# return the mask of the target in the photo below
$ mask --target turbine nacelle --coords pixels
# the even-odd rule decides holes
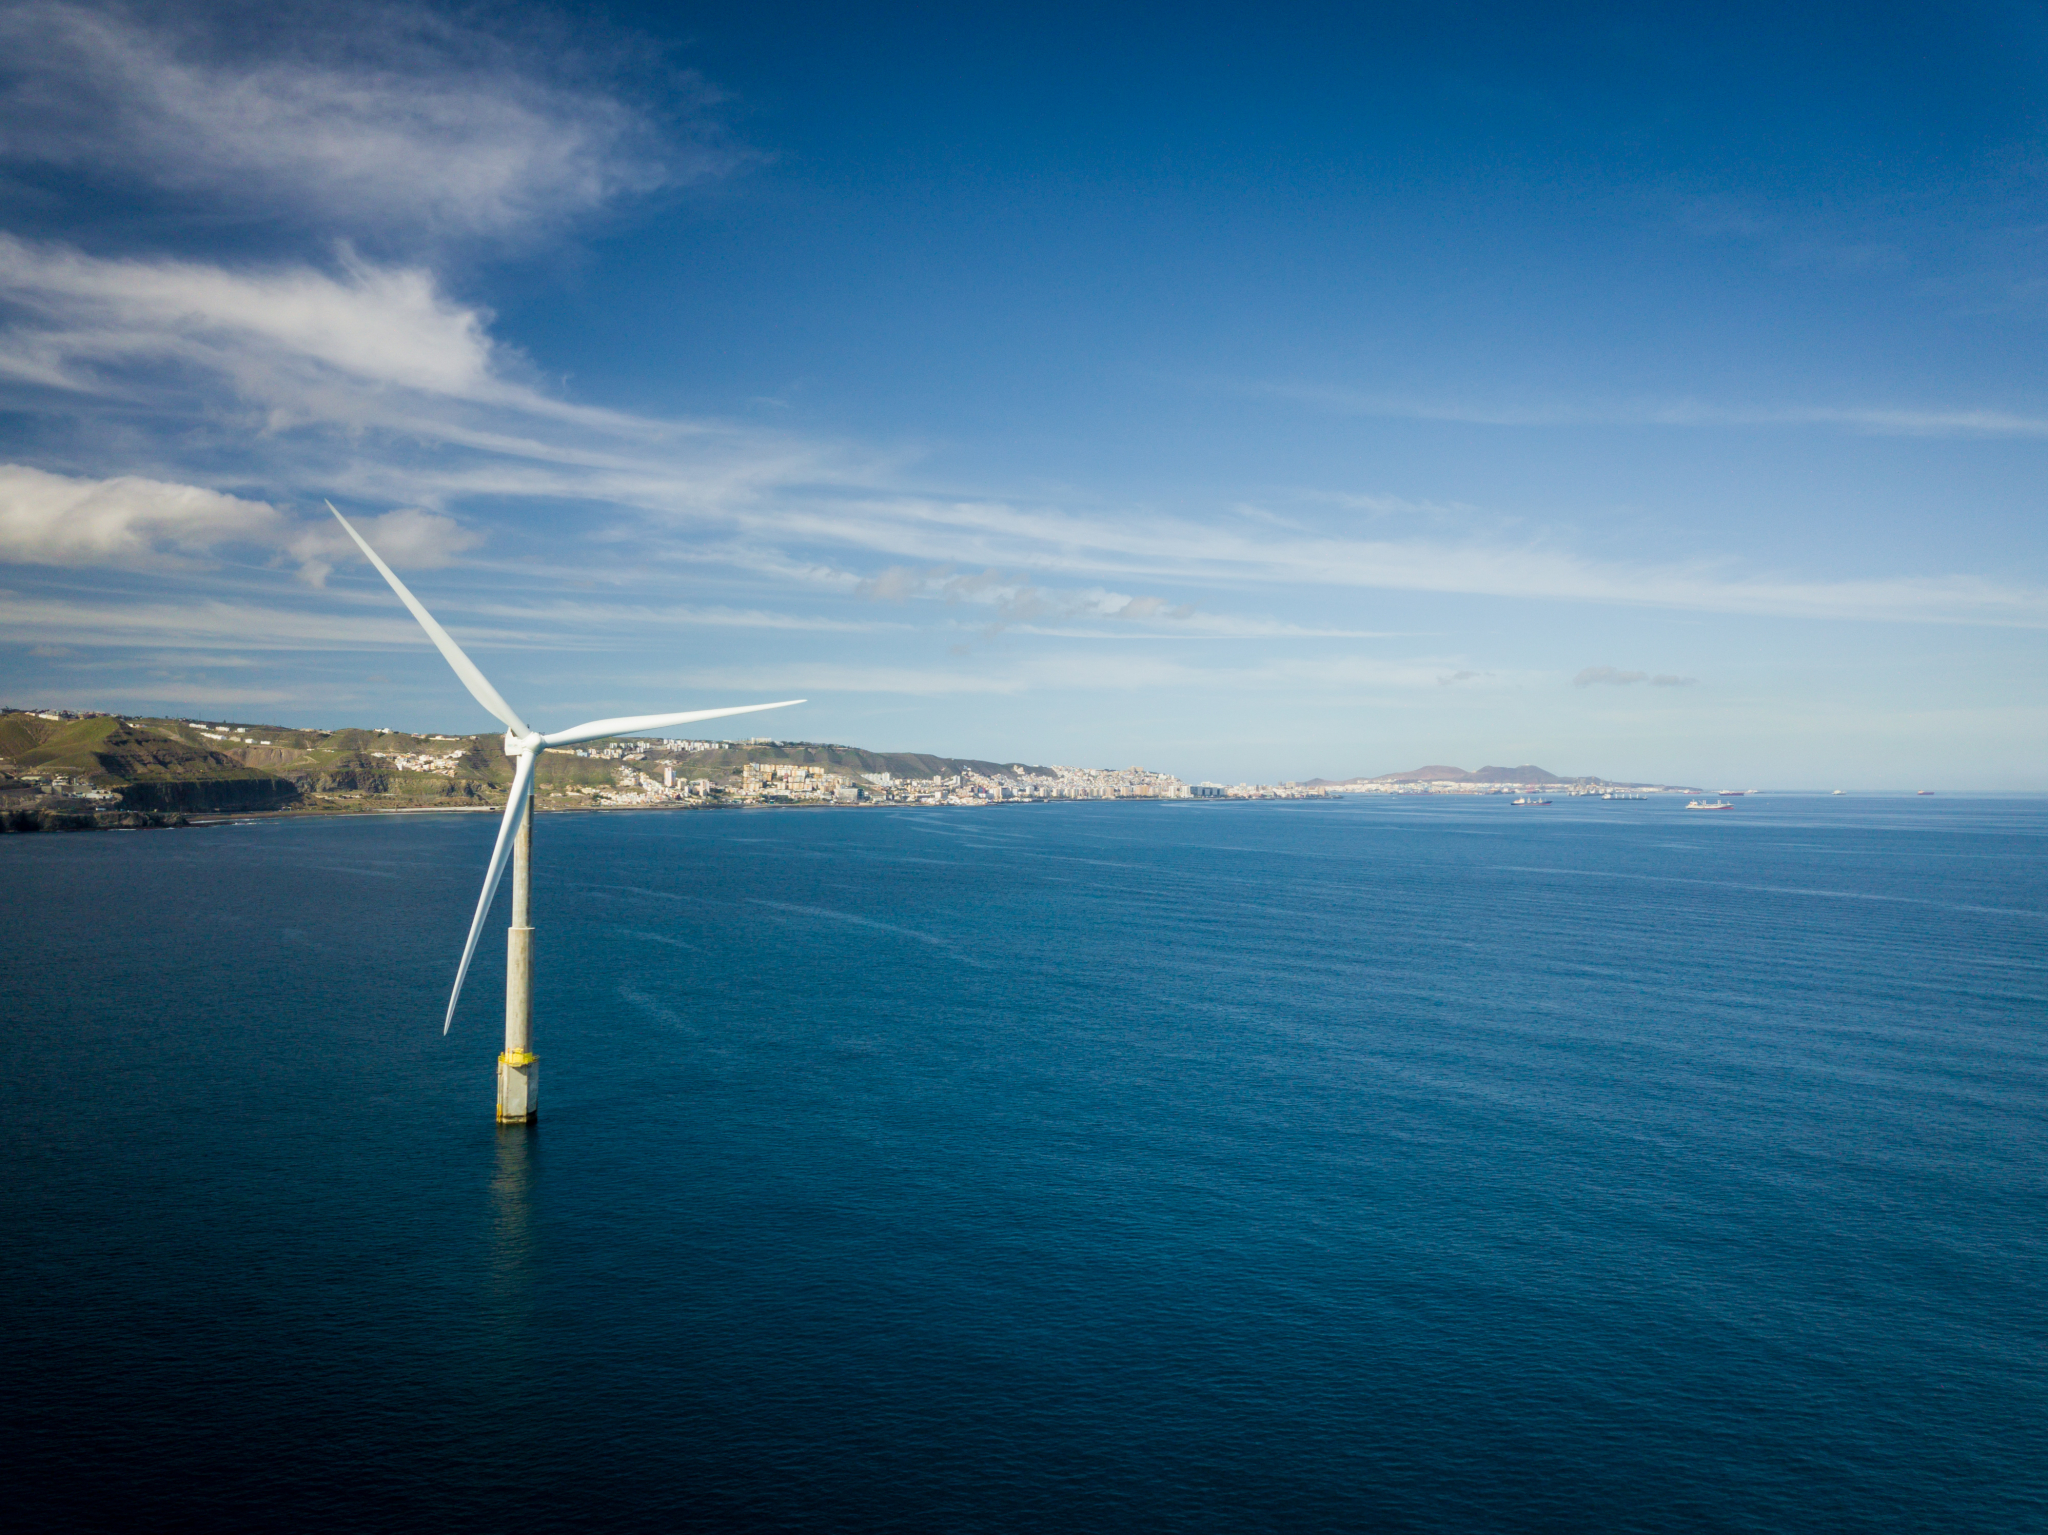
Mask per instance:
[[[514,763],[513,784],[444,1020],[444,1034],[448,1031],[486,917],[517,835],[526,815],[537,759],[542,750],[710,719],[790,706],[801,700],[650,715],[604,718],[544,735],[525,724],[470,659],[330,501],[329,510],[418,621],[473,697],[506,727],[504,750]]]

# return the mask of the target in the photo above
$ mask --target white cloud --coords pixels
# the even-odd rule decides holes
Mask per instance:
[[[133,477],[98,480],[72,478],[12,464],[0,466],[0,560],[28,564],[142,566],[188,559],[227,542],[276,542],[286,526],[284,517],[267,502],[247,500],[195,487]]]
[[[341,528],[324,514],[308,523],[292,519],[267,502],[245,499],[199,487],[131,476],[102,480],[57,475],[23,465],[0,464],[0,562],[141,569],[180,569],[227,546],[241,545],[278,551],[299,562],[302,579],[323,586],[336,558],[360,558]],[[481,542],[481,536],[444,515],[408,508],[360,519],[358,524],[385,557],[413,569],[439,567]]]
[[[202,14],[150,18],[110,4],[32,3],[10,6],[0,17],[0,52],[18,62],[0,73],[0,155],[15,161],[105,170],[272,219],[295,214],[322,232],[501,237],[586,213],[622,194],[719,175],[740,161],[702,117],[715,94],[692,77],[671,78],[668,96],[687,101],[695,120],[680,134],[663,132],[643,113],[606,90],[561,82],[544,51],[449,22],[419,8],[356,3],[303,14],[266,33],[229,22],[209,28]]]
[[[481,536],[445,516],[409,507],[376,516],[357,519],[356,526],[386,560],[411,569],[436,568],[450,564],[456,555],[480,544]],[[301,562],[301,576],[314,586],[323,586],[337,559],[357,560],[359,553],[337,522],[316,520],[293,535],[287,545],[292,556]]]
[[[873,577],[861,582],[856,589],[858,595],[880,601],[903,602],[923,591],[927,583],[927,574],[904,566],[891,566]]]

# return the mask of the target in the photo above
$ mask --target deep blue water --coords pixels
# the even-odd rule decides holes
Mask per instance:
[[[457,815],[0,839],[5,1450],[0,1504],[14,1528],[1065,1530],[2041,1530],[2048,1517],[2048,801],[1774,798],[1709,817],[1658,804],[1428,801],[543,816],[537,831],[539,1127],[500,1132],[491,1111],[503,1011],[494,929],[450,1039],[438,1022],[493,825]]]

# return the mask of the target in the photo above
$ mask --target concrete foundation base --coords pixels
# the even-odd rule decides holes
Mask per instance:
[[[537,1057],[530,1053],[505,1052],[498,1057],[497,1080],[497,1121],[502,1124],[531,1123],[537,1119],[538,1093]]]

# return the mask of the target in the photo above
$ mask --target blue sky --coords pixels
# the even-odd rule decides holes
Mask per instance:
[[[527,717],[547,722],[806,694],[776,732],[885,747],[1267,779],[1489,762],[1729,786],[2048,788],[2043,490],[2048,444],[2048,25],[2038,7],[1684,7],[615,7],[593,10],[0,5],[0,644],[7,699],[266,721],[489,727],[319,506],[348,509]]]

